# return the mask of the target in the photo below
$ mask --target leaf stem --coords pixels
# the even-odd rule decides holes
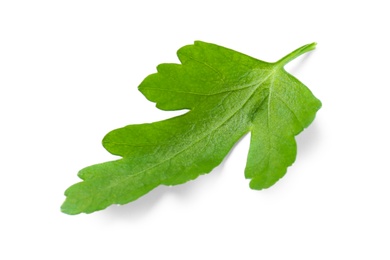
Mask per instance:
[[[314,50],[316,46],[316,44],[314,41],[313,43],[305,45],[295,50],[289,54],[285,56],[276,62],[279,66],[284,67],[286,64],[295,59],[301,55],[307,52]]]

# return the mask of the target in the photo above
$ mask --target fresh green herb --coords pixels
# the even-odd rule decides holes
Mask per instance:
[[[182,64],[162,64],[157,67],[157,73],[149,75],[139,86],[139,90],[151,101],[156,103],[158,108],[164,110],[190,109],[186,114],[158,122],[126,126],[108,133],[103,140],[103,145],[110,153],[124,157],[118,160],[90,166],[81,170],[78,175],[83,181],[68,188],[65,193],[67,197],[61,208],[63,212],[68,214],[89,213],[106,208],[112,204],[125,204],[135,200],[160,185],[178,185],[194,179],[203,174],[208,173],[219,164],[239,139],[247,133],[251,132],[250,147],[244,176],[250,180],[250,188],[258,190],[270,187],[283,176],[296,157],[296,143],[294,137],[313,121],[322,104],[306,86],[284,70],[286,64],[302,54],[314,49],[316,44],[312,43],[301,47],[274,63],[264,62],[235,51],[213,44],[198,41],[191,45],[182,47],[177,54]]]

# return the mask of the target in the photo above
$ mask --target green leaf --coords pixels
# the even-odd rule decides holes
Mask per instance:
[[[210,171],[220,164],[236,142],[244,135],[251,131],[250,147],[245,172],[245,178],[251,179],[250,188],[259,190],[270,187],[283,176],[296,157],[296,147],[295,136],[311,123],[322,104],[306,86],[284,70],[284,65],[298,56],[315,48],[315,43],[305,45],[274,63],[264,62],[227,48],[208,43],[198,41],[191,45],[182,47],[177,53],[181,64],[160,64],[157,68],[157,73],[149,75],[139,86],[139,90],[160,109],[167,110],[190,109],[183,115],[153,123],[126,126],[108,133],[103,140],[103,145],[110,153],[124,157],[118,160],[90,166],[81,170],[78,175],[83,180],[67,189],[65,193],[67,197],[61,209],[68,214],[89,213],[103,209],[112,204],[125,204],[135,200],[159,185],[175,185],[184,183]]]

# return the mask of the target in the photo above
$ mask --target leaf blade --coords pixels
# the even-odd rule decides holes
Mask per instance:
[[[67,197],[62,207],[62,211],[68,214],[89,213],[103,209],[113,204],[124,204],[132,201],[147,193],[159,185],[178,185],[194,179],[200,175],[208,173],[219,164],[239,139],[248,132],[252,133],[245,174],[245,178],[252,179],[249,186],[254,189],[268,188],[283,176],[296,157],[296,146],[294,136],[300,132],[311,123],[321,105],[308,88],[283,69],[284,65],[295,57],[309,50],[313,45],[303,46],[275,63],[267,63],[227,48],[216,45],[197,41],[193,44],[182,47],[177,54],[182,64],[162,64],[157,67],[157,73],[151,74],[140,84],[139,89],[149,101],[155,102],[157,107],[163,110],[190,109],[186,114],[158,122],[127,126],[112,131],[103,138],[103,145],[110,153],[122,156],[120,160],[89,166],[79,172],[79,177],[83,180],[67,189],[65,193]]]

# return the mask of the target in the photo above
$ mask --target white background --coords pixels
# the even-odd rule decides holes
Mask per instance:
[[[0,212],[1,259],[301,259],[390,259],[390,200],[389,81],[390,42],[388,37],[390,20],[386,1],[184,1],[5,1],[0,1]],[[243,174],[249,142],[248,135],[237,144],[224,162],[211,173],[186,184],[174,187],[160,187],[133,203],[123,206],[113,206],[103,211],[87,215],[68,216],[60,212],[64,189],[78,181],[77,172],[85,166],[114,159],[101,145],[101,139],[108,131],[128,124],[150,122],[180,114],[158,110],[138,92],[137,86],[159,63],[178,62],[175,50],[196,40],[201,40],[225,46],[266,61],[275,61],[296,48],[314,41],[318,43],[317,50],[290,63],[287,69],[309,87],[324,104],[314,123],[298,137],[298,157],[286,176],[270,189],[262,191],[250,190]]]

